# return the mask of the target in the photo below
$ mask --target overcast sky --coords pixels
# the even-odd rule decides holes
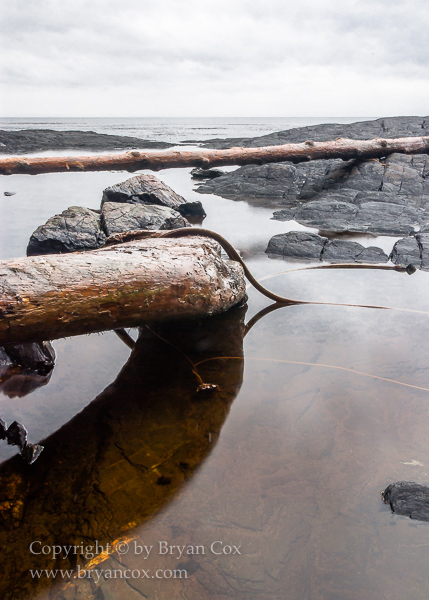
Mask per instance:
[[[429,113],[429,11],[426,0],[44,0],[0,0],[1,54],[0,116],[197,116],[338,116],[372,116],[425,115]]]

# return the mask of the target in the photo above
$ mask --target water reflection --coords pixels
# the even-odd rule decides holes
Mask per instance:
[[[3,598],[28,598],[51,582],[46,578],[32,579],[28,569],[75,567],[83,562],[81,556],[71,555],[65,560],[53,561],[52,556],[32,555],[28,548],[33,540],[42,540],[44,545],[94,545],[96,540],[102,544],[121,536],[151,516],[169,501],[193,474],[214,446],[230,406],[242,383],[243,363],[239,361],[225,365],[210,361],[200,364],[197,376],[192,365],[211,357],[226,355],[243,356],[244,308],[237,308],[224,315],[205,320],[158,326],[154,332],[143,328],[129,359],[114,382],[78,415],[43,442],[45,450],[36,463],[29,467],[17,456],[0,465],[0,531],[2,571],[1,587]],[[215,383],[218,387],[213,391],[196,393],[201,378],[206,383]]]
[[[140,597],[196,600],[200,598],[318,600],[427,599],[428,526],[393,515],[383,503],[379,492],[391,481],[415,479],[422,483],[428,483],[429,428],[427,363],[429,358],[427,318],[418,314],[324,306],[294,306],[268,313],[254,324],[245,339],[245,378],[215,448],[198,472],[158,515],[132,531],[137,543],[154,547],[148,559],[131,549],[126,555],[115,554],[93,568],[120,572],[114,577],[74,580],[54,596],[66,600],[73,598],[131,600]],[[198,369],[215,369],[204,380],[215,381],[215,373],[244,363],[231,346],[221,360],[217,357],[192,358]],[[147,571],[187,569],[188,579],[125,577],[127,570]],[[241,554],[214,554],[210,548],[215,541],[241,548]],[[161,554],[160,541],[175,547],[171,553]],[[408,384],[416,388],[359,374],[378,376]],[[186,550],[202,545],[205,554]],[[177,546],[185,547],[185,553],[179,558]],[[329,369],[322,365],[339,366],[346,370]]]

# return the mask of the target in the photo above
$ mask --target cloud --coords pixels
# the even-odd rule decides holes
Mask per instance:
[[[266,112],[282,108],[275,96],[294,96],[295,100],[283,103],[284,110],[299,111],[304,105],[316,115],[331,114],[332,96],[339,97],[341,114],[381,114],[380,100],[387,101],[394,112],[401,105],[413,112],[423,107],[427,96],[428,62],[427,35],[429,16],[425,3],[419,0],[351,0],[347,2],[336,0],[268,0],[263,3],[250,0],[159,0],[155,2],[148,0],[76,0],[72,3],[55,0],[14,1],[0,0],[2,36],[2,63],[0,78],[7,93],[3,100],[3,114],[54,115],[103,115],[193,115],[224,115],[241,114],[294,116],[287,112]],[[95,112],[94,102],[102,94],[104,104]],[[383,89],[396,95],[398,99],[386,99]],[[368,102],[370,89],[374,100]]]

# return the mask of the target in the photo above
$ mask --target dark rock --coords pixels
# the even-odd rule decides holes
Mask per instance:
[[[26,443],[21,451],[21,455],[26,462],[31,465],[35,462],[42,452],[44,448],[43,446],[36,444],[30,444]]]
[[[175,210],[164,206],[135,204],[108,202],[104,202],[102,209],[102,222],[104,230],[108,236],[117,233],[141,229],[148,230],[162,230],[175,229],[185,227],[189,227],[190,223],[179,213]]]
[[[268,254],[277,254],[285,257],[307,259],[319,260],[323,249],[328,240],[316,234],[304,232],[290,232],[283,234],[279,234],[272,237],[265,252]]]
[[[419,245],[415,236],[408,236],[397,241],[394,245],[393,249],[389,258],[395,264],[408,265],[410,263],[417,267],[421,267],[421,254]]]
[[[28,432],[24,426],[16,421],[14,421],[8,428],[6,433],[7,441],[9,445],[17,445],[22,451],[27,441]]]
[[[41,374],[45,374],[53,369],[56,357],[54,348],[50,342],[33,342],[35,343],[11,344],[0,349],[10,358],[14,366],[30,369]]]
[[[0,440],[6,439],[9,445],[17,445],[20,449],[21,455],[28,464],[34,463],[40,455],[44,448],[43,446],[36,444],[29,444],[27,440],[28,433],[25,427],[21,424],[15,421],[7,428],[7,424],[0,418]]]
[[[207,216],[200,201],[195,201],[191,202],[187,202],[183,205],[178,208],[178,212],[188,219],[193,222],[201,222]]]
[[[191,214],[205,217],[206,215],[200,202],[187,203],[185,199],[156,177],[150,174],[148,175],[139,175],[131,178],[123,182],[105,189],[103,193],[102,205],[106,202],[137,203],[144,204],[153,204],[167,207],[176,210],[185,217]]]
[[[13,366],[13,362],[3,347],[0,347],[0,378],[2,378],[9,368]]]
[[[0,392],[11,398],[22,397],[32,392],[36,389],[47,384],[50,380],[55,363],[55,352],[53,347],[50,342],[39,342],[35,343],[9,345],[6,347],[0,347]]]
[[[31,237],[27,249],[27,256],[56,253],[64,253],[87,250],[98,248],[104,244],[105,236],[100,223],[100,215],[95,211],[82,207],[72,206],[61,213],[50,218],[45,225],[38,227]]]
[[[82,150],[93,151],[123,149],[163,149],[175,145],[170,143],[154,141],[131,137],[102,134],[89,131],[57,131],[46,129],[30,130],[14,131],[0,130],[0,153],[11,153],[15,154],[53,150]]]
[[[4,196],[8,196],[9,197],[17,194],[15,193],[17,192],[13,192],[5,191],[4,194]]]
[[[379,247],[364,247],[360,244],[356,242],[344,240],[331,240],[325,245],[321,256],[322,260],[335,263],[339,263],[343,262],[348,263],[356,262],[361,263],[385,263],[388,261],[388,257]]]
[[[219,169],[215,168],[209,169],[195,168],[191,170],[191,175],[192,179],[213,179],[221,176],[225,174],[225,172]]]
[[[423,521],[429,521],[429,488],[414,482],[396,482],[388,486],[382,493],[382,497],[385,504],[389,504],[392,511],[394,513],[410,517],[412,519]]]

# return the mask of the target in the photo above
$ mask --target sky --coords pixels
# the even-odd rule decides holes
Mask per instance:
[[[0,117],[80,117],[252,117],[321,117],[424,115],[429,114],[429,11],[425,0],[61,0],[0,0]]]

